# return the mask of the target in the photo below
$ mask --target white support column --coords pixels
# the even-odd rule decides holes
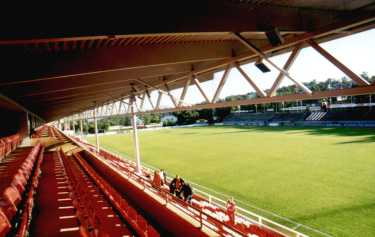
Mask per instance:
[[[80,122],[80,135],[82,139],[83,136],[83,120],[81,117]]]
[[[97,121],[96,113],[96,109],[95,107],[93,111],[94,119],[95,134],[96,138],[96,150],[99,154],[100,151],[99,140],[98,134]]]
[[[136,164],[136,173],[141,174],[141,170],[140,153],[139,142],[138,138],[137,125],[137,117],[135,113],[135,100],[134,95],[131,99],[130,103],[131,115],[131,120],[133,132],[133,140],[135,152]]]

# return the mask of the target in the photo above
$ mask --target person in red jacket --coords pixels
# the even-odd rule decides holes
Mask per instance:
[[[155,169],[154,174],[153,180],[152,182],[152,186],[155,188],[160,189],[163,184],[163,182],[160,174],[158,170],[157,172]]]
[[[236,208],[236,204],[233,197],[227,201],[226,206],[226,211],[229,218],[229,223],[233,225],[235,224],[235,216]]]

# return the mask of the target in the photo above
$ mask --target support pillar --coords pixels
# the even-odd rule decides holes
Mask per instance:
[[[96,145],[96,150],[99,154],[100,151],[99,140],[98,134],[97,121],[96,112],[96,108],[95,108],[93,113],[94,117],[94,125],[95,129]]]
[[[80,123],[80,136],[83,137],[83,121],[81,118]]]
[[[138,138],[137,123],[137,117],[135,113],[135,98],[134,95],[131,99],[130,103],[131,115],[131,120],[133,132],[133,140],[135,153],[136,163],[136,173],[141,174],[141,170],[140,153],[139,142]]]

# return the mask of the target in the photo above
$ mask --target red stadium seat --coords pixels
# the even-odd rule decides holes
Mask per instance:
[[[13,180],[11,184],[13,186],[20,192],[18,193],[22,193],[25,189],[25,183],[23,179],[16,175]]]
[[[141,215],[137,215],[137,224],[140,230],[146,231],[148,226],[147,222]]]
[[[147,232],[147,237],[158,237],[160,236],[158,232],[151,226],[149,226]]]
[[[17,212],[17,208],[16,207],[9,199],[5,198],[1,197],[3,198],[0,198],[0,211],[1,211],[6,215],[8,219],[12,219],[16,213]]]
[[[16,206],[21,200],[22,198],[20,194],[16,188],[11,186],[7,188],[6,188],[3,194],[3,196],[6,200],[7,199]]]
[[[5,156],[5,145],[2,139],[0,139],[0,160],[4,158],[3,157]]]
[[[0,209],[0,237],[2,237],[6,236],[6,235],[9,231],[11,227],[11,226],[7,217]]]

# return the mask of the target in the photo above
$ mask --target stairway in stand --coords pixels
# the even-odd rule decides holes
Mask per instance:
[[[318,121],[322,120],[327,113],[328,112],[313,112],[304,120],[309,121]]]
[[[80,236],[79,231],[79,223],[70,197],[69,184],[69,180],[67,176],[63,165],[56,152],[45,152],[45,157],[41,168],[42,174],[36,196],[36,212],[31,224],[30,236],[46,237],[49,236],[62,236],[67,237]]]

